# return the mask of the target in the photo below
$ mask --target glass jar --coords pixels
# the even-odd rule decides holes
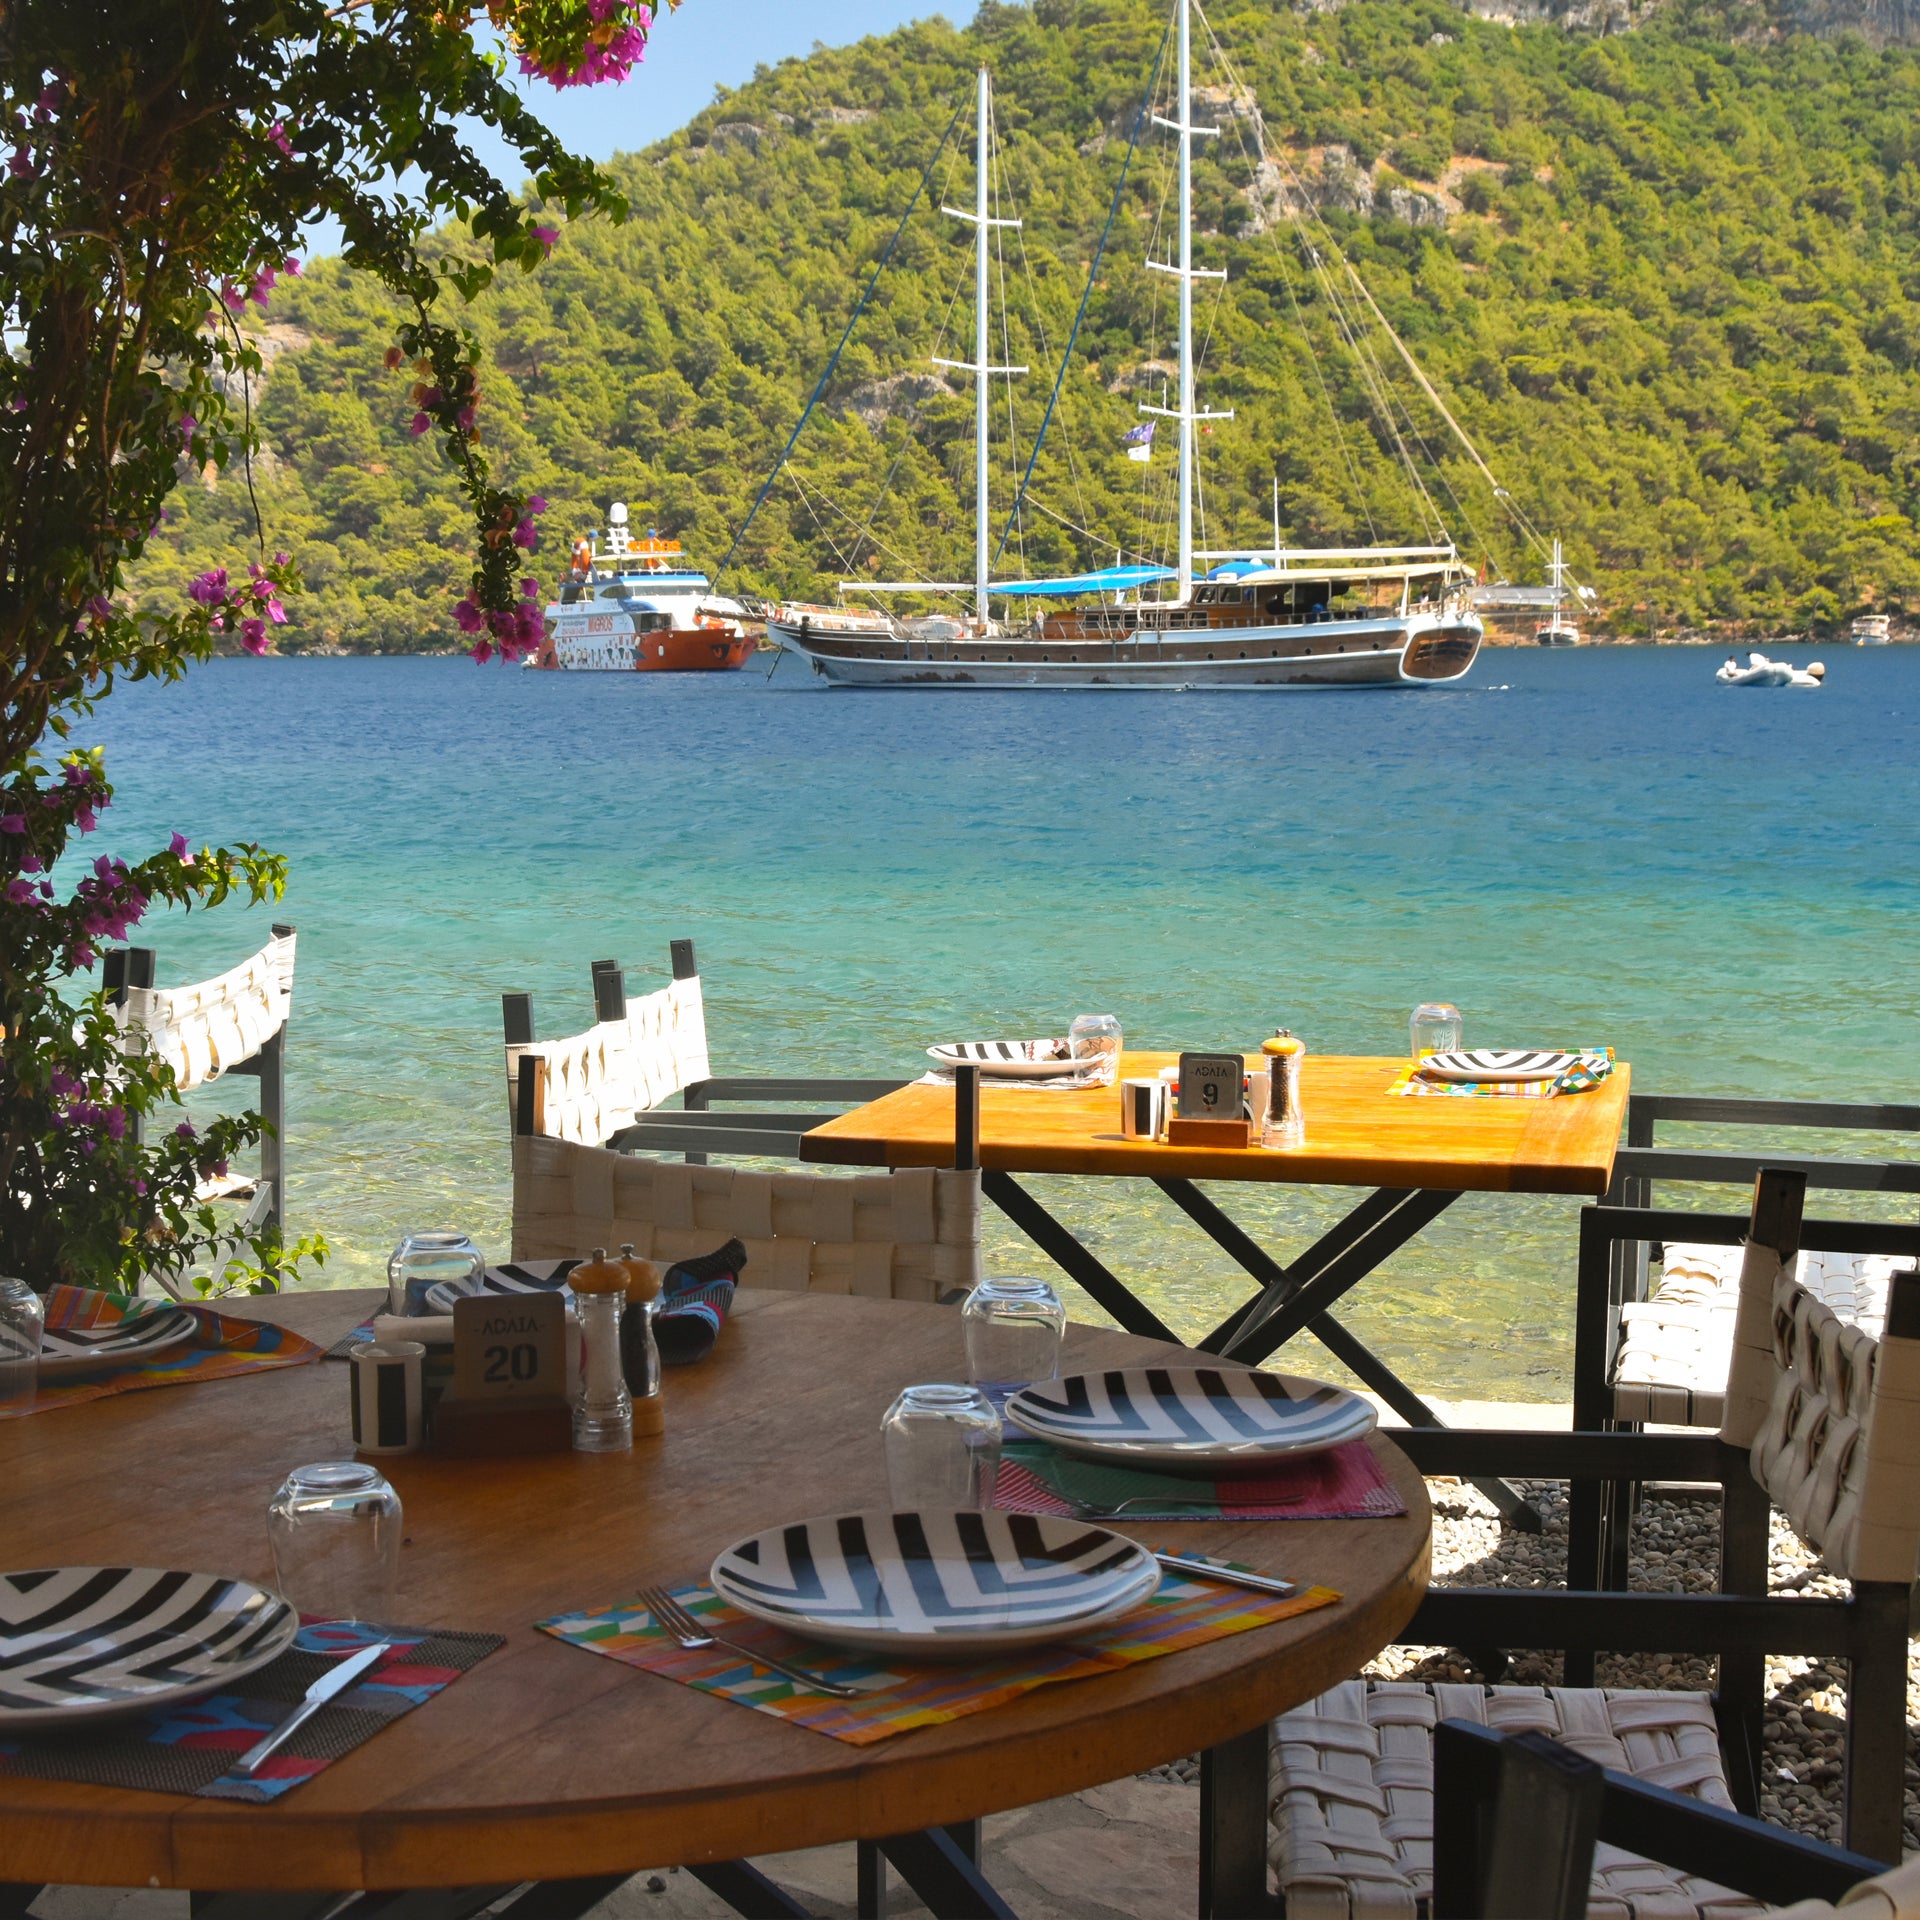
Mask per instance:
[[[325,1619],[391,1622],[403,1528],[402,1501],[381,1473],[365,1462],[323,1462],[294,1468],[273,1497],[268,1510],[268,1532],[278,1589],[300,1612]]]
[[[967,1296],[962,1314],[970,1380],[986,1387],[1017,1387],[1056,1378],[1067,1315],[1055,1288],[1045,1279],[1016,1277],[983,1278]]]
[[[44,1305],[39,1295],[21,1279],[0,1276],[0,1413],[25,1413],[35,1404],[44,1329]]]
[[[485,1258],[469,1236],[454,1230],[436,1230],[405,1235],[388,1261],[389,1313],[397,1315],[419,1315],[429,1312],[424,1296],[431,1287],[447,1282],[462,1283],[478,1279],[485,1272]]]
[[[581,1389],[573,1411],[573,1446],[580,1451],[623,1451],[631,1449],[634,1429],[633,1400],[626,1381],[622,1350],[622,1316],[627,1304],[628,1275],[623,1262],[607,1260],[604,1248],[595,1248],[591,1259],[573,1268],[568,1277],[581,1330],[583,1351]]]
[[[1268,1076],[1267,1102],[1260,1133],[1261,1147],[1268,1149],[1291,1149],[1301,1147],[1305,1142],[1304,1113],[1301,1092],[1301,1071],[1306,1051],[1304,1042],[1283,1028],[1261,1045]]]
[[[987,1396],[974,1386],[929,1384],[906,1387],[885,1414],[882,1430],[890,1497],[896,1512],[978,1510],[990,1507],[997,1482],[1001,1440],[1001,1422]]]
[[[1462,1046],[1463,1022],[1461,1012],[1450,1003],[1423,1003],[1414,1009],[1409,1021],[1410,1051],[1413,1064],[1418,1066],[1426,1054],[1458,1050]]]
[[[1110,1086],[1116,1084],[1123,1042],[1122,1028],[1117,1016],[1110,1014],[1082,1014],[1072,1021],[1068,1038],[1071,1058],[1090,1063],[1088,1084]]]

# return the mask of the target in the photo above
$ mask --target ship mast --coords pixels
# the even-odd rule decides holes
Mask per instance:
[[[974,360],[965,363],[935,357],[934,365],[974,374],[976,391],[975,510],[975,606],[981,633],[989,630],[990,541],[989,536],[989,420],[991,375],[1024,373],[1027,368],[989,364],[989,228],[1020,228],[1020,219],[998,219],[989,216],[990,142],[990,74],[984,64],[978,72],[976,126],[976,192],[973,212],[943,205],[948,215],[976,226]]]
[[[1192,593],[1195,422],[1202,420],[1233,417],[1231,410],[1220,414],[1195,409],[1192,284],[1198,279],[1226,279],[1225,270],[1200,270],[1192,265],[1192,138],[1218,136],[1221,129],[1192,124],[1190,0],[1178,0],[1177,121],[1154,116],[1155,124],[1178,134],[1179,262],[1174,265],[1148,259],[1148,268],[1175,276],[1179,283],[1179,404],[1176,410],[1142,404],[1141,412],[1174,418],[1178,423],[1178,583],[1173,605],[1187,605]]]

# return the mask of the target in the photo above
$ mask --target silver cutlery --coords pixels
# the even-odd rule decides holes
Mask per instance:
[[[1219,1504],[1214,1497],[1184,1500],[1156,1495],[1129,1496],[1108,1506],[1096,1506],[1075,1502],[1075,1517],[1083,1519],[1103,1519],[1129,1517],[1152,1518],[1151,1513],[1128,1516],[1127,1509],[1137,1506],[1158,1509],[1176,1508],[1201,1512],[1213,1512]],[[1262,1498],[1253,1504],[1264,1508],[1298,1504],[1306,1498],[1304,1494],[1284,1500]]]
[[[367,1647],[332,1667],[307,1689],[302,1703],[288,1718],[245,1753],[233,1771],[241,1777],[249,1777],[299,1728],[325,1704],[348,1687],[389,1649],[389,1643],[381,1642]]]
[[[713,1646],[722,1647],[757,1666],[766,1668],[801,1686],[839,1698],[855,1698],[862,1689],[785,1662],[708,1631],[697,1618],[663,1588],[642,1589],[640,1598],[655,1622],[681,1646],[690,1650]]]
[[[1223,1567],[1173,1553],[1155,1551],[1154,1557],[1164,1567],[1182,1573],[1210,1578],[1259,1592],[1281,1596],[1290,1596],[1298,1590],[1295,1583],[1276,1577]]]

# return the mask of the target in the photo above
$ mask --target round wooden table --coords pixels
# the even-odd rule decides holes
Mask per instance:
[[[633,1596],[642,1584],[703,1578],[714,1552],[744,1533],[801,1516],[885,1505],[879,1417],[903,1383],[964,1376],[960,1318],[953,1309],[861,1298],[743,1291],[712,1357],[666,1375],[667,1434],[626,1454],[451,1462],[420,1454],[381,1460],[407,1510],[398,1620],[503,1633],[507,1644],[455,1684],[283,1799],[264,1807],[0,1775],[0,1879],[129,1887],[336,1889],[460,1886],[626,1872],[915,1832],[1075,1791],[1226,1742],[1354,1672],[1408,1620],[1426,1585],[1431,1517],[1421,1478],[1389,1440],[1371,1442],[1409,1510],[1398,1520],[1132,1526],[1148,1544],[1206,1550],[1343,1593],[1341,1604],[1093,1678],[1038,1689],[1000,1708],[856,1748],[536,1633],[536,1619]],[[10,1566],[98,1563],[196,1567],[270,1580],[264,1508],[289,1467],[348,1453],[346,1368],[328,1360],[302,1368],[122,1396],[0,1424],[0,1537]],[[249,1304],[317,1340],[335,1339],[371,1308],[370,1293],[321,1292]],[[1164,1361],[1183,1351],[1121,1333],[1069,1327],[1064,1369]]]

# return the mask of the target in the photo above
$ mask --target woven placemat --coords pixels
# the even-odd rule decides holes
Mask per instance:
[[[309,1779],[445,1688],[504,1643],[500,1635],[306,1620],[289,1651],[229,1691],[187,1705],[67,1733],[39,1734],[0,1741],[0,1774],[267,1804]],[[362,1678],[324,1706],[249,1778],[230,1771],[240,1757],[299,1706],[309,1686],[333,1665],[381,1639],[390,1649]]]

